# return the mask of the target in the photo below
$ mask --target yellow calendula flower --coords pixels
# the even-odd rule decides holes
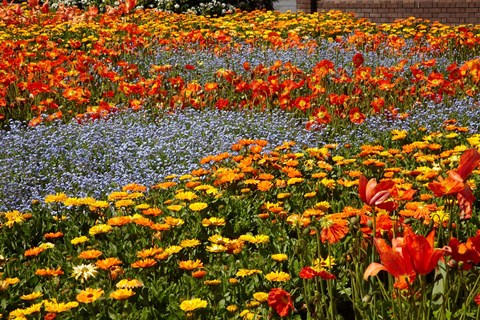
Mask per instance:
[[[206,227],[210,227],[210,226],[214,227],[219,226],[224,226],[226,223],[224,218],[210,217],[212,218],[206,218],[202,220],[202,226]]]
[[[89,240],[88,237],[84,236],[79,236],[81,237],[77,237],[71,240],[71,244],[76,245],[86,242]]]
[[[186,240],[182,240],[180,244],[183,248],[191,247],[195,247],[201,244],[201,242],[197,239],[184,239]]]
[[[129,197],[129,193],[125,191],[116,191],[118,192],[113,192],[108,195],[108,200],[110,201],[114,201],[128,198]]]
[[[204,283],[205,285],[216,286],[214,285],[219,285],[221,282],[222,281],[218,279],[215,279],[211,280],[205,280]]]
[[[332,206],[328,203],[330,202],[324,201],[320,201],[322,202],[319,202],[314,205],[315,209],[318,209],[323,211],[325,212]]]
[[[179,211],[184,207],[181,205],[170,205],[166,207],[168,208],[167,209],[175,212]]]
[[[62,303],[58,302],[55,298],[51,299],[42,301],[46,312],[59,313],[65,312],[77,307],[78,307],[79,303],[75,301],[73,302]]]
[[[331,189],[335,188],[336,183],[335,180],[331,179],[329,179],[325,178],[321,180],[322,185],[323,185],[328,188]]]
[[[306,179],[302,178],[291,178],[287,180],[287,185],[292,185],[300,183],[304,181]]]
[[[280,261],[284,261],[288,259],[288,256],[285,254],[272,254],[271,256],[272,260],[282,262]]]
[[[207,301],[197,298],[193,298],[195,299],[188,300],[184,300],[180,305],[180,309],[186,312],[188,312],[196,310],[202,308],[206,308],[208,304]]]
[[[264,292],[257,292],[253,294],[253,298],[261,303],[263,303],[267,301],[268,297],[268,293]]]
[[[112,226],[105,224],[99,224],[90,228],[89,233],[89,234],[93,236],[99,234],[107,233],[111,231],[113,228]]]
[[[291,277],[289,274],[282,271],[274,271],[276,272],[272,272],[266,275],[265,276],[266,279],[270,281],[277,282],[284,282],[289,281]]]
[[[401,140],[407,137],[407,133],[408,134],[406,130],[396,130],[396,129],[391,131],[392,137],[392,141]]]
[[[170,246],[166,248],[165,247],[164,253],[165,253],[169,255],[180,252],[183,248],[182,246],[178,246],[172,245],[174,246]]]
[[[20,296],[20,299],[28,301],[34,300],[43,296],[43,293],[39,291],[36,291],[29,294]]]
[[[189,191],[185,191],[187,192],[180,192],[175,195],[175,198],[179,200],[188,201],[194,200],[195,199],[199,197],[195,194],[196,193]]]
[[[201,202],[197,202],[189,205],[189,209],[193,211],[200,211],[208,207],[208,204],[206,203]]]
[[[117,300],[125,300],[135,295],[135,292],[133,290],[129,289],[118,289],[110,293],[110,298]]]
[[[26,316],[30,315],[34,313],[39,313],[43,304],[42,302],[31,305],[30,307],[23,309],[16,309],[9,313],[9,319],[16,319],[22,320],[27,318]]]
[[[118,208],[128,207],[133,205],[134,203],[134,201],[130,199],[122,199],[124,200],[119,200],[116,202],[115,203],[115,207]]]
[[[64,193],[57,193],[53,195],[47,195],[44,200],[45,203],[54,203],[56,202],[61,203],[65,201],[69,197]]]
[[[7,223],[6,221],[5,225],[11,228],[15,223],[21,224],[22,223],[26,220],[25,219],[24,215],[20,212],[16,210],[11,211],[5,212],[4,213],[5,217],[7,218]]]
[[[256,274],[261,274],[262,272],[261,270],[255,269],[239,269],[236,274],[237,277],[243,277],[250,276]]]
[[[270,239],[268,235],[264,235],[260,234],[261,235],[257,235],[250,241],[251,243],[260,244],[269,243]]]
[[[141,203],[143,204],[140,204],[136,206],[135,205],[135,209],[140,210],[145,210],[150,208],[150,205],[145,203]]]
[[[208,252],[215,253],[225,252],[228,249],[225,246],[217,244],[214,244],[210,246],[205,247]]]
[[[233,313],[237,311],[238,311],[238,306],[236,305],[230,305],[226,307],[227,311],[231,313]]]
[[[277,196],[278,199],[285,199],[290,197],[291,195],[291,193],[279,193]]]
[[[106,201],[96,201],[91,204],[90,203],[90,208],[93,209],[104,209],[109,207],[109,203]]]
[[[116,285],[117,288],[122,289],[138,288],[143,286],[143,284],[140,280],[136,279],[121,279]]]

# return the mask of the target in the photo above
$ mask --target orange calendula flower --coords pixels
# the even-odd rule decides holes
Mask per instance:
[[[81,291],[76,297],[76,300],[81,303],[91,303],[95,301],[101,297],[104,293],[104,290],[101,289],[87,288],[86,289]]]
[[[192,261],[193,260],[181,261],[179,263],[179,268],[181,269],[190,271],[195,269],[202,268],[204,266],[202,261],[197,259],[198,260]]]
[[[44,236],[45,239],[54,239],[58,238],[63,237],[64,234],[61,232],[54,232],[56,233],[50,232],[52,233],[46,233]]]
[[[122,262],[120,259],[116,258],[107,258],[105,259],[96,261],[96,266],[101,269],[104,270],[108,270],[113,266],[119,265],[123,263]]]
[[[343,219],[331,219],[327,217],[321,219],[320,224],[322,228],[320,237],[322,242],[324,243],[328,241],[330,243],[336,243],[345,237],[349,230],[347,221]]]
[[[25,257],[36,256],[45,250],[44,248],[39,247],[35,247],[33,248],[27,249],[24,254]]]
[[[130,265],[134,268],[148,268],[153,266],[157,264],[156,260],[149,258],[141,260],[140,260],[133,263]]]
[[[83,259],[95,259],[99,257],[103,254],[101,251],[92,249],[93,250],[89,250],[83,251],[78,255],[78,258]]]
[[[109,219],[107,223],[111,226],[122,226],[132,222],[132,217],[130,216],[117,216],[119,217],[114,217]]]
[[[257,184],[257,188],[258,190],[263,192],[267,191],[271,188],[273,187],[273,183],[267,180],[263,180],[265,181],[262,181]]]
[[[40,269],[36,270],[35,274],[40,276],[47,277],[49,276],[54,277],[65,274],[64,273],[63,271],[60,267],[56,269],[45,268],[47,269]]]

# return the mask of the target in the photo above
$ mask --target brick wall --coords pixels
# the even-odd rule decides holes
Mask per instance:
[[[297,0],[297,10],[309,13],[317,11],[327,11],[332,9],[339,10],[346,12],[353,12],[359,17],[363,17],[378,23],[388,23],[392,22],[396,19],[401,19],[411,17],[421,18],[452,25],[463,24],[480,24],[480,0],[317,0]]]

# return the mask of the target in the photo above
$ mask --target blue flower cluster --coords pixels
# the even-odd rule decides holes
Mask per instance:
[[[27,210],[34,199],[43,199],[45,195],[63,191],[71,196],[87,196],[100,197],[129,183],[136,182],[141,184],[150,185],[160,182],[163,177],[172,173],[181,174],[186,173],[197,167],[199,159],[208,155],[229,151],[231,145],[242,138],[265,139],[269,141],[272,147],[289,140],[302,141],[309,144],[314,143],[314,136],[312,132],[305,130],[302,121],[284,112],[273,112],[255,113],[246,111],[238,112],[184,110],[186,111],[165,115],[153,123],[146,113],[124,112],[110,118],[85,124],[72,123],[65,125],[59,124],[29,128],[17,123],[12,123],[11,131],[0,131],[0,145],[4,146],[0,151],[0,211],[16,209]]]
[[[291,114],[282,111],[256,112],[251,111],[187,110],[165,115],[151,122],[151,116],[145,112],[122,112],[108,119],[84,124],[71,123],[66,125],[59,124],[29,128],[19,123],[12,123],[12,130],[0,132],[0,190],[0,211],[16,209],[28,210],[33,199],[43,199],[45,195],[63,191],[72,196],[91,196],[99,198],[129,183],[135,182],[149,186],[159,182],[167,175],[188,173],[199,166],[199,159],[205,156],[230,151],[230,146],[241,138],[262,139],[269,141],[268,149],[272,149],[286,141],[296,141],[298,149],[310,146],[321,146],[327,143],[359,145],[378,142],[390,138],[389,132],[394,129],[402,129],[414,133],[421,126],[429,132],[438,131],[446,119],[459,119],[458,125],[469,127],[471,134],[480,132],[480,107],[473,98],[465,100],[454,101],[450,104],[428,104],[415,110],[408,118],[391,120],[381,115],[369,116],[364,123],[340,128],[326,127],[318,131],[309,131],[305,129],[306,120],[296,118]]]

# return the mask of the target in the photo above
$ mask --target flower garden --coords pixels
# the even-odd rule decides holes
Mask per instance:
[[[313,14],[236,11],[219,17],[169,13],[153,9],[135,9],[132,0],[101,12],[93,6],[84,10],[60,5],[54,11],[33,1],[28,4],[2,4],[0,17],[0,319],[480,319],[480,222],[479,215],[480,151],[480,25],[450,26],[414,18],[379,25],[336,10]]]

